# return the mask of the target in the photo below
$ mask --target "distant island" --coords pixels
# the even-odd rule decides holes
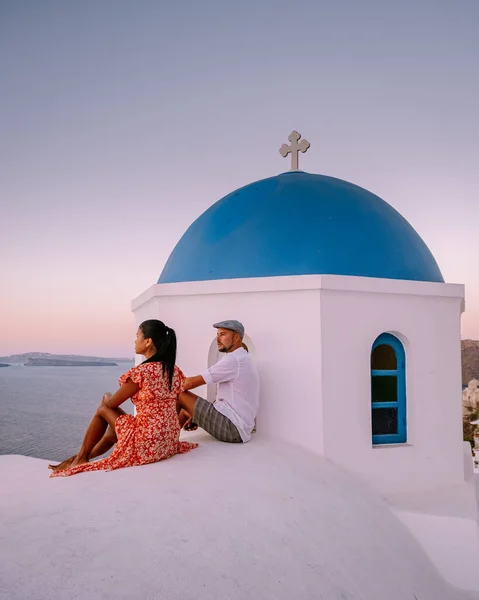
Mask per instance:
[[[5,367],[9,367],[12,365],[4,363],[0,363],[0,368]]]
[[[28,366],[69,366],[87,367],[96,366],[100,367],[113,366],[118,366],[118,363],[123,362],[133,364],[134,358],[108,358],[92,356],[55,354],[36,352],[20,354],[12,355],[5,357],[0,357],[0,366],[11,366],[12,364]]]
[[[118,364],[114,362],[108,362],[103,360],[97,361],[87,361],[67,360],[51,358],[29,358],[25,364],[24,362],[24,366],[51,366],[64,367],[68,366],[83,367],[99,366],[97,367],[106,366],[118,366]]]

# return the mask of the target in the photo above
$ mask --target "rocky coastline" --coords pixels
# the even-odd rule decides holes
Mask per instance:
[[[118,366],[118,364],[114,362],[100,361],[81,361],[61,359],[51,358],[29,358],[25,364],[24,362],[24,366],[45,366],[68,367],[74,366],[77,367],[90,367],[95,366],[99,367],[110,366]]]

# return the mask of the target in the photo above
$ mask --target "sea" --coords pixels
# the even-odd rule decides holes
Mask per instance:
[[[0,369],[0,455],[16,454],[56,461],[60,461],[78,451],[88,424],[100,402],[104,392],[117,390],[119,376],[134,366],[133,362],[117,362],[118,366],[86,367],[59,367],[14,365]],[[133,415],[133,406],[130,400],[122,404],[122,409]]]

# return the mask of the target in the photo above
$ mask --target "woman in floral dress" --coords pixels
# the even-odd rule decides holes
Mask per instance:
[[[68,476],[87,471],[109,470],[152,463],[195,448],[198,444],[179,442],[180,426],[176,409],[177,396],[183,389],[184,375],[176,365],[176,334],[160,320],[147,320],[139,326],[135,343],[135,352],[144,356],[146,360],[120,377],[120,388],[113,394],[106,393],[87,430],[79,452],[56,466],[48,465],[53,471],[51,477]],[[136,407],[136,416],[126,414],[119,406],[130,398]],[[88,462],[109,450],[116,443],[115,447],[110,456],[95,462]]]

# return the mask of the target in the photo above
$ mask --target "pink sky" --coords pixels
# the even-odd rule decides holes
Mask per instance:
[[[462,336],[479,340],[479,286],[476,263],[478,254],[479,124],[477,113],[479,82],[477,76],[479,4],[471,0],[457,5],[420,1],[410,6],[388,7],[378,0],[356,3],[340,1],[324,8],[321,3],[277,1],[274,10],[248,0],[226,12],[214,0],[207,10],[193,1],[162,8],[162,3],[145,3],[140,12],[133,4],[119,1],[113,14],[104,4],[16,3],[10,0],[0,8],[0,57],[3,106],[0,118],[1,237],[0,355],[30,351],[65,352],[132,356],[135,328],[129,302],[156,281],[171,250],[189,224],[215,201],[243,184],[288,170],[277,150],[292,129],[298,129],[313,145],[300,164],[304,170],[338,177],[365,187],[389,202],[414,226],[433,252],[447,282],[466,284],[466,312],[462,320]]]

